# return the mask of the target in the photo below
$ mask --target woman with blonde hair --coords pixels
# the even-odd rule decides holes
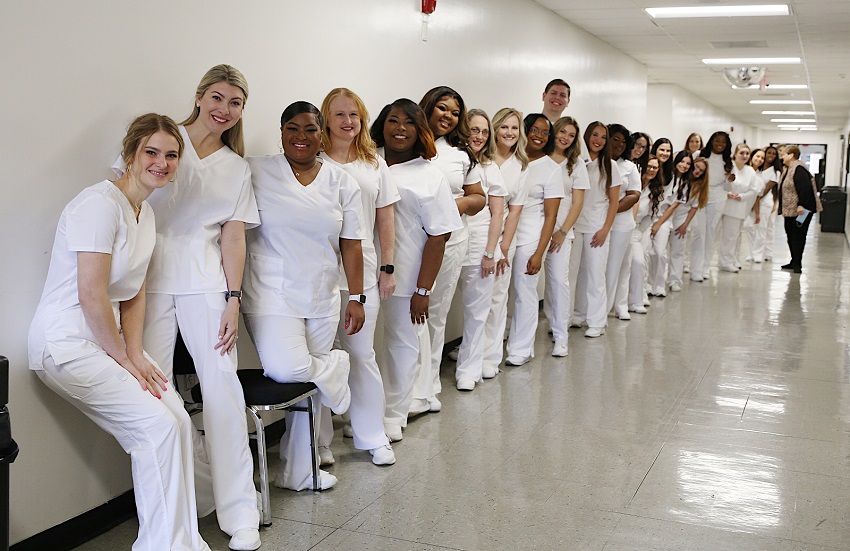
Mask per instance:
[[[703,147],[703,140],[701,136],[697,132],[692,132],[687,138],[685,143],[683,149],[689,153],[693,156],[697,156]]]
[[[351,403],[348,414],[350,424],[343,426],[343,433],[353,437],[355,448],[369,451],[375,465],[392,465],[396,458],[383,426],[384,404],[384,387],[374,348],[374,338],[380,302],[392,296],[395,289],[394,268],[394,205],[400,198],[387,163],[377,153],[377,148],[368,131],[369,115],[364,104],[357,94],[346,88],[335,88],[328,93],[320,107],[324,125],[321,138],[323,161],[344,171],[354,178],[359,185],[362,210],[363,293],[366,299],[364,306],[366,316],[364,327],[353,335],[346,326],[345,311],[341,312],[337,338],[343,350],[349,353],[350,361],[349,385],[351,389]],[[322,464],[327,465],[335,462],[329,446],[334,431],[330,416],[326,415],[320,428],[319,447]],[[347,308],[349,291],[344,273],[340,280],[341,307]],[[375,245],[376,232],[380,247],[380,260]]]
[[[760,189],[761,183],[754,170],[748,163],[750,152],[749,145],[741,143],[734,148],[732,173],[734,177],[728,184],[727,198],[720,221],[720,231],[719,262],[721,270],[734,273],[739,272],[739,261],[737,253],[737,247],[743,221],[752,207]]]

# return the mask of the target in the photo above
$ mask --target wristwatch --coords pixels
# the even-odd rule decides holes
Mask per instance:
[[[355,301],[365,305],[366,302],[366,295],[364,294],[353,294],[349,296],[349,301]]]
[[[392,264],[388,264],[380,266],[380,271],[389,274],[393,274],[394,272],[394,265]]]
[[[562,234],[562,235],[566,237],[567,233],[567,231],[565,231],[562,229],[558,229],[557,232]]]
[[[418,287],[415,291],[416,294],[422,296],[428,296],[432,293],[429,289]]]
[[[233,297],[237,298],[240,305],[241,305],[242,299],[242,291],[238,290],[233,290],[231,291],[225,291],[225,297],[226,301],[230,301],[228,300]]]
[[[494,252],[487,251],[485,250],[483,254],[483,257],[489,259],[494,259]]]

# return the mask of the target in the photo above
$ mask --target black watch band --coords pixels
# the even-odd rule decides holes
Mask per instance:
[[[393,274],[394,272],[394,265],[392,264],[388,264],[380,266],[380,271],[389,274]]]
[[[240,305],[241,305],[242,299],[242,291],[240,290],[235,290],[231,291],[226,291],[225,293],[225,297],[226,301],[229,301],[229,299],[234,297],[238,299]]]

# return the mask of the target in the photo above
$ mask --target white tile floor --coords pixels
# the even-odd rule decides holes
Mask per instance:
[[[496,550],[779,550],[850,549],[850,268],[850,255],[843,234],[821,234],[813,224],[802,276],[778,270],[787,257],[782,235],[777,235],[778,262],[745,266],[740,274],[716,273],[705,284],[686,283],[685,290],[654,301],[648,315],[625,322],[611,318],[607,335],[591,341],[574,329],[568,358],[552,358],[544,321],[539,329],[536,360],[520,368],[511,368],[467,394],[454,391],[454,363],[444,364],[443,412],[414,419],[396,447],[397,465],[378,469],[338,431],[333,448],[338,463],[330,469],[341,481],[332,491],[316,494],[272,489],[273,527],[262,532],[264,550],[367,550],[371,551]],[[136,530],[136,522],[128,522],[78,549],[85,551],[129,549]],[[213,515],[202,521],[202,533],[214,550],[227,550],[227,538],[218,529]]]

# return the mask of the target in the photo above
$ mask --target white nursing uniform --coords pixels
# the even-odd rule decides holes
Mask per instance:
[[[395,206],[395,247],[394,254],[396,285],[395,293],[383,304],[384,320],[384,344],[387,350],[387,362],[380,366],[386,397],[384,423],[389,427],[388,432],[396,432],[405,425],[413,396],[413,388],[419,357],[430,358],[430,350],[419,350],[429,348],[428,324],[413,324],[410,315],[410,303],[417,286],[424,248],[429,237],[462,230],[463,224],[443,173],[427,160],[418,157],[410,161],[389,166],[401,199]]]
[[[755,217],[753,211],[750,212],[744,225],[750,246],[750,255],[754,261],[760,262],[772,256],[772,245],[774,238],[774,232],[776,215],[772,212],[774,203],[773,192],[765,191],[768,183],[772,181],[778,184],[780,176],[775,168],[771,167],[755,173],[761,182],[760,190],[758,194],[761,199],[759,205],[759,223],[755,225]]]
[[[528,261],[538,248],[545,219],[544,201],[548,199],[559,199],[566,197],[562,167],[550,157],[544,156],[529,163],[526,176],[527,198],[520,216],[515,239],[517,247],[512,267],[512,285],[514,292],[514,309],[507,347],[508,355],[522,358],[533,357],[535,337],[538,321],[538,300],[537,285],[540,273],[532,275],[526,274]]]
[[[573,228],[570,228],[559,251],[553,253],[547,252],[545,263],[544,313],[548,321],[555,340],[567,340],[570,311],[570,296],[569,267],[572,244],[575,235]],[[565,195],[561,201],[555,225],[555,231],[562,227],[572,206],[572,191],[575,189],[588,190],[590,186],[586,165],[580,158],[575,161],[571,171],[567,168],[567,158],[560,163]]]
[[[765,185],[750,165],[744,165],[740,170],[734,163],[732,172],[735,176],[735,181],[728,183],[729,192],[742,196],[740,200],[728,199],[725,203],[721,220],[721,239],[719,251],[719,261],[721,268],[729,270],[736,271],[738,266],[737,247],[743,222],[753,205],[756,198]]]
[[[197,370],[204,398],[204,439],[196,433],[195,474],[199,515],[203,516],[215,509],[221,530],[231,535],[240,529],[258,527],[258,517],[253,479],[253,460],[248,445],[242,388],[236,375],[237,350],[223,356],[214,348],[226,302],[227,283],[223,268],[220,242],[222,225],[230,221],[241,221],[249,228],[259,224],[259,219],[247,162],[226,146],[200,160],[185,129],[180,126],[185,145],[175,183],[153,192],[148,200],[156,213],[157,241],[148,273],[145,323],[144,346],[170,379],[173,372],[173,358],[178,328]]]
[[[628,297],[629,311],[643,311],[648,298],[646,294],[647,274],[647,259],[651,245],[649,235],[649,229],[651,225],[651,203],[649,185],[642,189],[635,218],[636,226],[633,232],[631,262],[631,272],[629,282],[629,292]]]
[[[29,365],[47,386],[68,401],[114,437],[131,457],[139,531],[132,550],[168,549],[191,551],[210,549],[198,533],[193,471],[192,425],[179,394],[172,387],[161,393],[161,400],[141,390],[138,381],[103,350],[87,321],[78,299],[77,258],[79,252],[111,254],[109,278],[106,291],[112,307],[116,325],[120,329],[120,303],[134,298],[141,289],[156,240],[154,214],[149,204],[143,201],[138,220],[128,199],[112,182],[103,181],[84,190],[65,207],[59,220],[46,283],[28,337]],[[168,478],[162,476],[163,470],[171,474]]]
[[[493,274],[483,278],[481,264],[487,244],[491,218],[489,201],[491,197],[507,197],[507,192],[501,171],[495,163],[491,162],[482,166],[482,178],[481,183],[489,203],[478,213],[468,218],[469,243],[467,256],[463,262],[460,275],[460,283],[464,310],[463,338],[457,359],[456,380],[467,379],[477,381],[482,379],[485,340],[484,339],[485,326],[490,309],[493,288],[496,278]]]
[[[607,324],[608,303],[605,277],[610,236],[601,247],[591,247],[592,238],[605,224],[609,203],[606,186],[606,180],[600,169],[598,160],[588,160],[586,164],[591,188],[586,192],[584,206],[578,220],[575,225],[577,253],[580,259],[576,288],[573,316],[575,322],[586,322],[590,328],[604,328]],[[623,180],[616,162],[611,161],[610,167],[611,175],[611,187],[620,187]]]
[[[686,237],[682,238],[672,233],[686,221],[691,209],[698,209],[698,198],[693,192],[693,188],[689,185],[687,190],[680,192],[677,188],[674,200],[679,204],[670,219],[671,221],[669,241],[669,257],[667,283],[671,287],[675,285],[681,288],[683,284],[683,274],[685,258],[686,238],[688,234],[692,233],[689,226]]]
[[[366,300],[364,307],[366,319],[361,330],[352,336],[345,327],[345,312],[349,294],[348,284],[344,272],[340,280],[341,307],[337,338],[342,349],[349,353],[350,361],[349,385],[351,390],[351,404],[348,412],[354,437],[354,444],[357,449],[369,450],[390,444],[383,427],[384,406],[384,388],[374,349],[374,339],[380,304],[378,287],[379,263],[375,240],[376,209],[387,207],[398,202],[400,198],[391,173],[384,160],[378,156],[376,165],[359,159],[342,165],[322,152],[321,157],[326,164],[340,168],[354,178],[359,186],[363,216],[361,224],[364,273],[363,278],[363,287]],[[324,416],[319,436],[319,445],[329,445],[333,430],[330,416]]]
[[[504,274],[496,276],[493,287],[491,304],[485,327],[484,366],[491,373],[496,373],[503,359],[504,344],[503,339],[507,323],[508,298],[511,281],[512,269],[506,269]],[[503,234],[510,207],[518,207],[522,208],[528,199],[527,176],[527,169],[523,169],[521,163],[515,155],[511,155],[499,168],[506,189],[505,206],[503,221]],[[515,235],[508,248],[507,259],[512,267],[516,249],[516,240]],[[500,239],[496,252],[496,261],[503,258],[501,251],[503,235]]]
[[[672,214],[660,227],[655,235],[651,237],[651,245],[649,257],[649,270],[648,281],[651,293],[660,296],[666,296],[666,275],[668,260],[668,246],[673,227]],[[680,207],[676,199],[676,193],[678,188],[679,180],[674,176],[673,181],[669,182],[665,187],[656,212],[652,218],[652,224],[656,223],[668,209],[675,205],[677,212]]]
[[[628,291],[631,268],[631,246],[634,229],[636,225],[632,209],[617,213],[608,238],[610,242],[606,271],[606,291],[608,303],[608,311],[614,310],[616,314],[625,316],[628,312]],[[622,178],[619,200],[622,200],[628,192],[641,192],[641,178],[637,166],[630,160],[620,158],[616,162]]]
[[[423,368],[417,375],[413,399],[429,401],[434,400],[441,391],[441,384],[439,376],[445,337],[446,321],[459,278],[462,264],[466,257],[468,245],[467,214],[461,217],[463,226],[460,230],[453,233],[446,247],[442,264],[431,293],[428,323],[431,341],[430,360],[423,357],[422,364]],[[435,141],[437,155],[430,162],[446,176],[450,191],[454,199],[463,198],[465,186],[482,182],[480,164],[473,166],[468,153],[448,144],[444,136]]]
[[[339,413],[347,411],[350,399],[348,354],[341,351],[331,351],[336,333],[340,309],[339,270],[339,239],[361,240],[360,223],[362,207],[359,187],[354,179],[341,169],[323,163],[313,181],[307,186],[300,184],[284,155],[248,158],[262,224],[248,233],[246,270],[243,285],[243,310],[247,328],[254,341],[266,376],[278,382],[314,382],[318,388],[321,404]],[[294,490],[306,489],[312,486],[312,462],[306,447],[310,440],[308,415],[296,411],[289,419],[280,445],[281,465],[275,484]],[[328,414],[325,410],[317,408],[319,416]]]
[[[715,239],[719,222],[727,197],[727,176],[725,170],[725,164],[722,155],[712,153],[707,158],[709,185],[709,193],[708,202],[701,216],[697,217],[691,244],[691,277],[709,277],[710,264],[715,250]]]

